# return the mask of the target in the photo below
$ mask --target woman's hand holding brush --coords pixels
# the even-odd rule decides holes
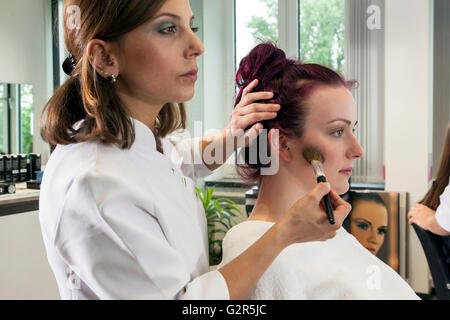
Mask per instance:
[[[334,237],[351,209],[351,205],[340,198],[331,188],[329,182],[319,183],[307,194],[302,198],[293,204],[288,213],[279,223],[279,227],[284,229],[287,241],[291,243],[314,241],[324,241]],[[322,199],[326,194],[330,195],[331,204],[334,212],[335,224],[329,223]]]

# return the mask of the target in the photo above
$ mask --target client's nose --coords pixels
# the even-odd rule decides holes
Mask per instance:
[[[356,138],[356,136],[352,136],[351,139],[351,144],[347,152],[347,156],[348,158],[353,160],[354,159],[360,158],[362,157],[364,152],[362,147]]]

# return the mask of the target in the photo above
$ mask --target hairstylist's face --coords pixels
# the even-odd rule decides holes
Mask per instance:
[[[191,99],[194,94],[194,87],[197,77],[197,57],[205,51],[203,45],[193,31],[193,15],[188,0],[167,0],[153,18],[125,35],[119,44],[121,49],[120,60],[120,68],[119,87],[124,93],[153,104],[164,104],[170,102],[184,102]]]
[[[316,182],[315,176],[312,168],[302,155],[302,151],[305,146],[311,146],[316,148],[322,152],[325,160],[323,166],[326,177],[332,188],[336,193],[341,194],[345,193],[349,187],[348,181],[352,173],[354,166],[354,159],[362,157],[363,151],[354,134],[354,129],[357,122],[357,110],[355,102],[349,90],[342,86],[336,87],[324,86],[315,89],[308,100],[308,112],[303,135],[295,146],[293,157],[300,166],[299,171],[304,181],[311,181],[310,189]]]
[[[350,217],[350,233],[367,249],[373,254],[377,254],[384,241],[385,235],[387,231],[388,219],[388,213],[386,207],[378,203],[373,202],[371,201],[359,200],[354,202]]]

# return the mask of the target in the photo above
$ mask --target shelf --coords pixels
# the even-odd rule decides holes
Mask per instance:
[[[0,195],[0,216],[4,216],[8,215],[21,213],[33,211],[37,211],[39,208],[39,200],[40,190],[28,189],[26,187],[26,183],[17,183],[16,186],[16,193],[12,194],[6,194]]]

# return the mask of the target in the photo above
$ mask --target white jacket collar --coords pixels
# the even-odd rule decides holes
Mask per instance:
[[[143,123],[136,119],[132,118],[131,118],[134,126],[135,132],[135,140],[133,145],[139,146],[143,146],[145,149],[150,150],[156,150],[156,140],[153,132]]]

